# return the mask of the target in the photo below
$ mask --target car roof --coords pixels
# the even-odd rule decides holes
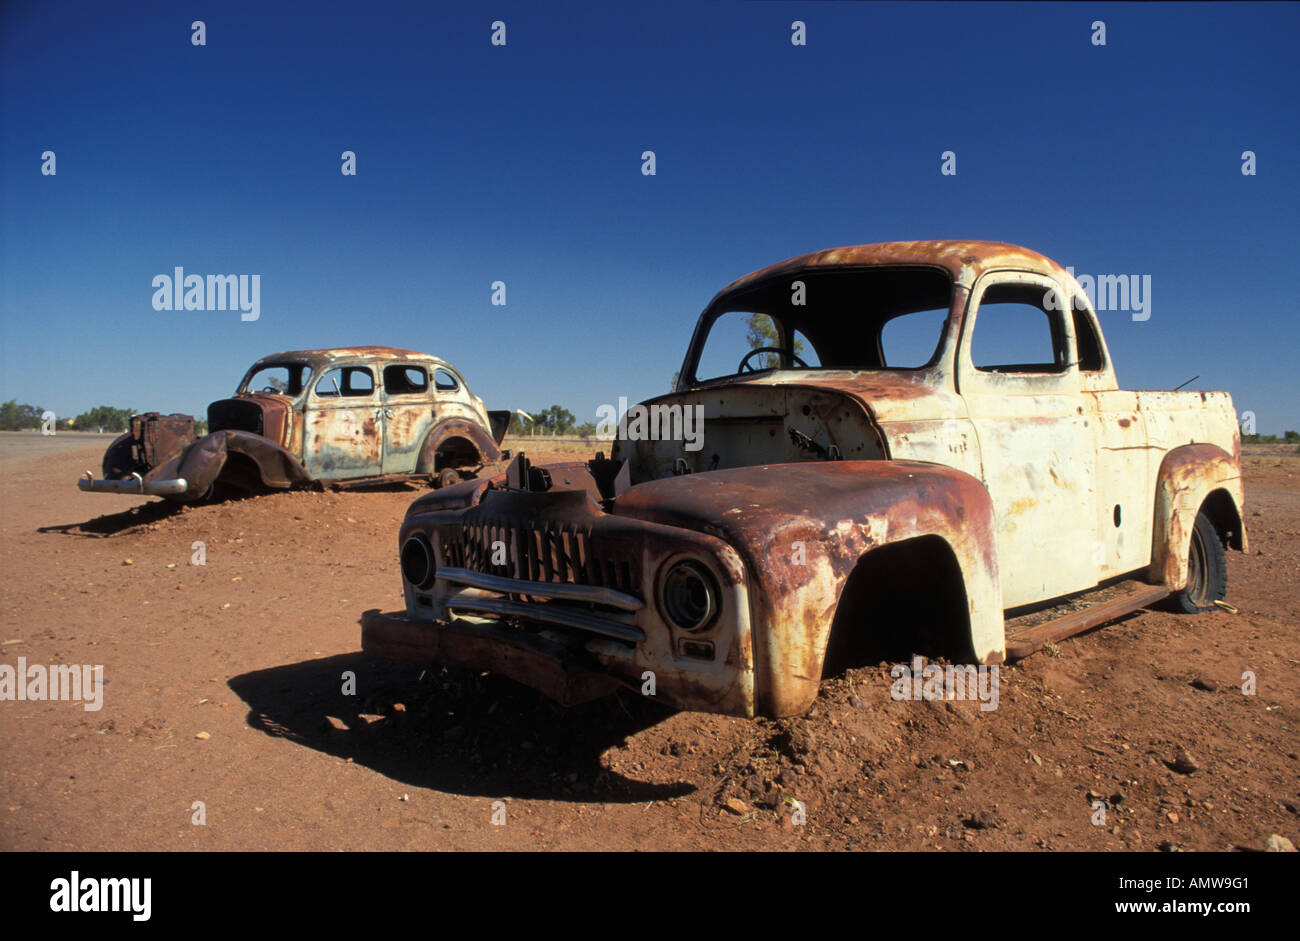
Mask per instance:
[[[412,361],[447,365],[444,360],[432,355],[399,348],[380,346],[356,346],[352,347],[283,351],[264,356],[252,364],[254,368],[271,363],[284,362],[300,362],[309,364],[318,369],[338,362],[358,360]]]

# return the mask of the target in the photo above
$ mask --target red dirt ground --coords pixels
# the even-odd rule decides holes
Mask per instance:
[[[753,721],[665,711],[632,695],[564,711],[504,679],[388,662],[360,655],[358,617],[366,608],[399,609],[396,527],[417,490],[279,494],[176,512],[138,498],[83,494],[73,484],[81,469],[98,466],[101,448],[10,454],[0,486],[1,662],[103,664],[104,707],[96,713],[69,702],[0,702],[0,848],[21,850],[480,849],[1260,849],[1273,832],[1300,844],[1300,644],[1299,640],[1300,460],[1280,457],[1247,460],[1249,554],[1229,553],[1229,598],[1241,611],[1192,617],[1148,610],[1002,669],[1000,708],[982,713],[975,703],[894,702],[886,668],[869,667],[829,681],[808,717]],[[358,696],[341,695],[343,672],[356,672]],[[1171,769],[1181,749],[1191,754],[1197,771]],[[1245,670],[1258,677],[1255,696],[1241,692]],[[206,544],[206,565],[191,565],[196,540]],[[206,825],[192,823],[196,800],[205,803]],[[505,801],[505,826],[492,824],[497,800]],[[1096,800],[1107,804],[1105,825],[1094,825]],[[806,808],[806,823],[794,824],[792,800]]]

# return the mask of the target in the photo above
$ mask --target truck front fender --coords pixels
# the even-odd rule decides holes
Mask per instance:
[[[1186,586],[1191,535],[1198,512],[1211,496],[1216,497],[1217,528],[1234,532],[1229,544],[1244,551],[1248,548],[1243,518],[1244,494],[1239,461],[1221,448],[1208,444],[1191,444],[1172,449],[1164,456],[1158,473],[1155,497],[1152,560],[1148,580],[1177,592]]]
[[[995,516],[989,492],[977,478],[943,465],[909,461],[830,461],[744,467],[656,480],[638,485],[617,498],[612,512],[709,533],[734,546],[747,567],[755,659],[755,690],[759,711],[771,715],[801,714],[817,695],[832,621],[844,586],[861,559],[873,549],[925,536],[938,536],[952,550],[964,582],[971,649],[981,663],[1000,663],[1006,654],[997,558]]]

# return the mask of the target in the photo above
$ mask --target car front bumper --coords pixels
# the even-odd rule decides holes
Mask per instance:
[[[152,480],[145,480],[137,474],[119,480],[102,479],[96,480],[88,470],[78,481],[78,486],[82,491],[139,495],[172,496],[183,494],[188,490],[188,481],[183,478]]]

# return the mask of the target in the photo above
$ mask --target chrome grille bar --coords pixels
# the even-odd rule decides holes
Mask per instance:
[[[637,611],[644,607],[644,603],[634,596],[608,588],[568,583],[530,580],[489,574],[461,567],[444,567],[437,569],[436,578],[493,592],[525,595],[606,605],[628,611]]]
[[[639,628],[585,613],[544,604],[532,604],[501,598],[484,597],[470,590],[457,593],[447,598],[444,603],[447,609],[519,617],[535,622],[548,623],[587,631],[631,643],[636,643],[644,639],[644,634]]]

